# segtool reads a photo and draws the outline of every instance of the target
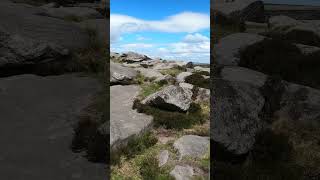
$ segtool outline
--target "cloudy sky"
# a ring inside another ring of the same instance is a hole
[[[111,51],[118,52],[134,51],[148,55],[151,57],[160,57],[164,59],[182,60],[206,63],[210,62],[209,55],[210,57],[210,0],[127,0],[111,0],[110,4],[111,10],[111,15],[110,24],[111,30],[110,34],[111,40]]]

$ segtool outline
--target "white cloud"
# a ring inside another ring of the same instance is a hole
[[[210,27],[210,16],[206,14],[190,12],[184,12],[168,17],[162,20],[152,21],[148,21],[136,18],[129,16],[118,14],[110,14],[110,23],[111,33],[110,31],[111,43],[116,42],[120,36],[124,33],[129,33],[143,31],[155,31],[173,33],[185,32],[190,33],[196,32],[200,30],[205,29]]]
[[[124,44],[119,47],[121,47],[125,49],[133,49],[148,48],[152,48],[153,46],[153,44],[139,43],[131,43],[129,44]]]
[[[184,37],[183,41],[187,43],[194,43],[207,42],[211,40],[209,38],[198,33],[194,33],[196,34],[188,34],[188,35]]]

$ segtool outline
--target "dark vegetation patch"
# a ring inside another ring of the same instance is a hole
[[[108,99],[106,88],[102,88],[104,89],[99,93],[95,97],[92,104],[85,109],[82,116],[80,116],[78,121],[74,128],[74,133],[71,145],[71,147],[74,152],[78,152],[85,151],[86,153],[86,157],[91,161],[96,162],[100,162],[105,163],[109,161],[109,136],[100,133],[99,129],[104,122],[105,124],[108,119],[109,114]]]
[[[279,77],[269,76],[264,85],[260,89],[260,91],[263,96],[265,100],[265,102],[263,108],[259,114],[259,117],[266,122],[271,123],[274,119],[274,113],[282,107],[280,105],[281,99],[285,89],[285,85],[282,80]]]
[[[267,39],[250,46],[241,52],[240,62],[240,66],[246,67],[252,69],[262,72],[269,75],[281,77],[283,79],[287,81],[309,86],[316,88],[320,88],[320,71],[317,69],[320,65],[319,57],[320,59],[320,52],[317,52],[307,55],[302,54],[299,48],[292,44],[282,40],[274,39]]]
[[[174,180],[174,178],[166,172],[163,168],[159,168],[159,163],[157,157],[158,156],[152,156],[150,155],[143,159],[140,165],[140,175],[142,176],[143,180],[152,180],[150,179],[157,180]]]
[[[210,78],[207,78],[207,79],[203,77],[203,74],[207,74],[208,73],[199,72],[195,72],[195,73],[185,78],[185,82],[191,84],[192,84],[198,87],[209,89],[210,87]]]
[[[214,163],[213,171],[217,173],[214,174],[215,179],[220,179],[222,178],[227,179],[252,180],[261,179],[284,180],[284,179],[301,180],[303,179],[303,169],[299,166],[292,160],[292,156],[293,150],[292,146],[287,135],[283,134],[276,133],[269,129],[267,129],[259,133],[256,137],[256,143],[244,162],[240,163],[231,163],[227,161],[218,161]]]
[[[131,138],[128,142],[127,145],[119,148],[114,152],[111,153],[111,164],[115,164],[119,163],[121,155],[122,156],[124,156],[128,158],[132,158],[137,155],[140,154],[147,149],[153,146],[158,142],[157,138],[152,132],[148,131],[139,136]]]
[[[207,115],[202,112],[200,105],[193,103],[191,105],[188,112],[187,113],[179,112],[175,112],[162,110],[157,108],[146,105],[141,104],[139,100],[135,100],[133,108],[136,109],[139,113],[143,113],[148,115],[152,115],[154,119],[153,118],[154,124],[157,128],[158,127],[162,126],[168,129],[175,129],[179,130],[185,128],[189,128],[193,125],[196,124],[200,124],[204,123],[206,119],[208,119]]]

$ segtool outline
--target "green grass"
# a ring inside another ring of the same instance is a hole
[[[151,147],[157,143],[157,139],[153,133],[148,131],[139,136],[131,138],[127,144],[126,147],[121,147],[114,152],[112,153],[111,162],[113,164],[118,164],[121,157],[122,156],[123,156],[127,158],[132,158],[138,154],[142,153],[142,152]]]
[[[173,178],[169,174],[170,170],[172,169],[172,165],[169,163],[162,167],[158,167],[158,161],[157,156],[160,151],[164,149],[172,150],[172,148],[167,145],[161,145],[157,144],[149,147],[144,148],[140,151],[129,158],[126,156],[122,156],[120,163],[116,164],[111,167],[112,171],[111,177],[115,180],[121,179],[128,180],[126,179],[134,180],[143,179],[147,180],[151,179],[162,180],[170,180]],[[136,150],[135,145],[128,147],[129,149],[134,148]]]
[[[167,74],[173,76],[171,77],[175,77],[182,72],[185,72],[186,70],[186,68],[184,67],[177,66],[169,69],[167,69],[162,70],[159,72],[163,74],[164,75],[165,75]]]
[[[144,98],[148,96],[161,90],[164,86],[164,85],[158,83],[152,82],[154,83],[148,83],[141,85],[141,91],[139,97],[143,99]]]

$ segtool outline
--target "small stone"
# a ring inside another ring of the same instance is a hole
[[[159,163],[159,167],[160,167],[166,164],[169,158],[169,151],[168,150],[164,150],[160,152],[158,157]]]

